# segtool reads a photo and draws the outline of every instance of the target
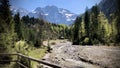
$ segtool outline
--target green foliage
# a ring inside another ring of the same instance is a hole
[[[10,11],[9,7],[10,8],[9,4],[9,0],[0,0],[1,5],[0,6],[0,25],[1,23],[0,28],[0,49],[1,47],[0,53],[10,53],[13,51],[11,49],[13,48],[15,40],[16,40],[16,33],[14,31],[15,27],[14,24],[15,26],[14,19],[13,21]],[[10,60],[13,59],[9,56],[2,56],[4,57],[0,56],[0,59],[5,60]],[[11,62],[2,62],[4,64],[9,63]]]
[[[42,42],[37,40],[36,41],[34,45],[36,47],[40,47]]]
[[[89,43],[89,39],[90,38],[86,37],[83,42],[84,45]]]
[[[63,37],[68,39],[68,37],[69,39],[71,34],[70,31],[70,27],[63,24],[57,25],[59,24],[52,24],[50,25],[51,29],[50,27],[52,34],[53,32],[54,37],[52,36],[55,40],[56,39],[62,36]]]
[[[33,57],[37,59],[38,59],[42,58],[45,54],[47,50],[47,47],[43,47],[37,48],[33,46],[31,46],[31,45],[26,42],[28,41],[21,40],[17,42],[16,43],[14,48],[14,52],[17,51],[15,52],[19,52],[23,54],[24,55]],[[28,60],[24,58],[20,58],[20,61],[27,66],[28,64]],[[31,68],[36,68],[33,66],[37,66],[37,63],[36,63],[32,61],[31,62]],[[13,67],[16,68],[16,66],[17,64]],[[18,58],[13,58],[16,59]]]
[[[79,43],[79,37],[80,39],[79,35],[80,23],[82,22],[81,18],[77,17],[77,18],[75,22],[74,28],[73,41],[73,45],[76,44],[78,45]]]
[[[20,58],[20,63],[21,63],[26,66],[29,67],[29,60],[25,58]],[[25,68],[22,66],[20,66],[20,68]]]
[[[120,3],[119,5],[120,1],[118,0],[117,1],[117,9],[115,15],[117,19],[116,23],[117,22],[116,24],[117,30],[116,43],[120,43],[120,8],[119,10],[120,6]]]
[[[90,32],[89,28],[90,30],[89,25],[90,25],[90,21],[89,17],[90,19],[88,11],[86,10],[84,19],[85,27],[85,31],[87,36],[89,37],[89,32],[90,34],[89,30]]]
[[[111,14],[110,18],[109,19],[105,16],[103,12],[100,12],[98,6],[96,5],[94,6],[93,6],[91,11],[90,12],[86,11],[85,14],[84,14],[79,17],[77,17],[75,22],[71,28],[74,29],[73,34],[73,44],[78,45],[82,45],[80,44],[84,45],[99,44],[106,44],[120,42],[117,40],[120,40],[120,33],[119,28],[120,30],[119,25],[119,23],[118,23],[120,19],[119,19],[119,13],[114,14]],[[118,14],[117,16],[116,14],[117,14]]]
[[[0,0],[1,5],[0,6],[0,10],[1,8],[0,13],[0,18],[4,20],[5,22],[9,24],[12,16],[11,15],[10,9],[9,0]]]
[[[18,38],[18,40],[23,40],[27,41],[28,44],[32,44],[36,47],[40,47],[42,45],[42,41],[49,39],[47,38],[52,39],[56,39],[60,37],[61,36],[63,36],[65,38],[70,38],[70,28],[67,26],[62,24],[58,25],[59,24],[52,24],[51,22],[51,24],[41,19],[39,19],[31,17],[31,18],[28,16],[23,16],[20,20],[19,13],[18,13],[14,16],[15,24],[15,30],[17,34]]]
[[[7,49],[8,51],[8,48],[12,48],[10,47],[14,45],[15,37],[16,33],[15,35],[14,28],[15,28],[14,25],[14,21],[11,16],[10,13],[9,5],[9,1],[7,0],[2,0],[0,1],[1,3],[0,8],[3,10],[0,10],[0,24],[1,22],[0,29],[0,42],[1,40],[0,44],[2,44],[0,46]],[[8,52],[10,52],[9,50]]]
[[[0,0],[0,24],[1,22],[0,29],[0,48],[3,48],[0,51],[0,53],[4,53],[21,52],[23,54],[28,55],[29,53],[30,52],[30,55],[34,55],[35,52],[36,55],[36,51],[37,52],[40,52],[37,54],[42,54],[42,56],[46,53],[45,52],[47,49],[44,50],[44,47],[41,51],[39,50],[37,51],[37,49],[34,53],[34,51],[35,50],[31,48],[38,48],[38,49],[43,47],[42,44],[43,41],[49,39],[47,38],[52,39],[56,39],[60,37],[61,36],[63,36],[65,38],[70,38],[71,34],[70,35],[71,31],[70,33],[70,27],[62,24],[60,25],[56,24],[52,24],[45,21],[41,19],[39,19],[32,17],[31,18],[28,16],[23,16],[21,19],[19,13],[17,13],[13,18],[12,16],[9,8],[10,8],[9,4],[9,0]],[[23,62],[23,64],[27,65],[27,60],[21,58],[21,62]],[[50,49],[52,48],[48,47],[48,51],[52,50]],[[37,58],[41,57],[41,55],[37,56]],[[4,58],[5,59],[11,58],[7,56],[8,57]],[[31,49],[32,50],[31,53],[29,50]],[[0,57],[0,59],[3,59],[3,58]],[[17,43],[16,44],[16,45],[13,44]],[[23,42],[20,41],[22,40]],[[18,43],[15,42],[20,42]],[[44,53],[42,53],[43,51]]]
[[[15,26],[15,31],[17,34],[19,40],[23,39],[22,38],[22,26],[21,28],[22,24],[22,22],[21,24],[19,13],[18,13],[14,16]]]

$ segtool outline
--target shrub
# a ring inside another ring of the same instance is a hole
[[[88,43],[89,42],[89,38],[87,36],[84,40],[84,43]]]
[[[42,44],[41,40],[39,40],[41,41],[37,40],[34,45],[36,47],[40,47]]]

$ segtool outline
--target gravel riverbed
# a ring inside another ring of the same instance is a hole
[[[71,42],[65,41],[64,42],[58,43],[54,44],[56,45],[51,45],[52,50],[51,53],[46,54],[43,58],[44,60],[45,58],[45,61],[52,63],[58,64],[59,65],[63,68],[120,68],[120,47],[118,46],[84,46],[76,45],[72,45]]]

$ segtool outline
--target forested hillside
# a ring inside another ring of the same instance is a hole
[[[15,30],[17,34],[17,40],[24,40],[28,42],[33,44],[34,45],[38,42],[40,42],[37,44],[41,45],[43,44],[38,44],[43,42],[42,41],[49,39],[56,39],[60,37],[61,35],[62,37],[64,32],[65,34],[64,35],[65,37],[67,33],[66,33],[69,29],[69,27],[64,25],[60,25],[49,23],[48,22],[41,19],[39,19],[32,17],[31,18],[28,16],[23,16],[20,20],[19,14],[19,13],[14,16],[15,26]]]
[[[113,13],[111,13],[108,15],[108,13],[106,12],[107,14],[104,14],[103,11],[100,10],[98,5],[93,6],[91,9],[91,11],[87,10],[86,11],[83,15],[77,17],[76,21],[75,22],[72,26],[71,28],[73,29],[73,44],[82,45],[91,45],[98,44],[102,44],[106,45],[104,44],[110,45],[108,44],[114,43],[116,44],[120,42],[119,39],[120,41],[120,29],[119,31],[120,27],[119,28],[120,24],[120,15],[119,11],[120,13],[119,6],[120,8],[119,2],[120,4],[119,0],[116,0],[114,3],[117,5],[116,8]],[[107,15],[109,16],[109,19],[107,16],[106,16]]]

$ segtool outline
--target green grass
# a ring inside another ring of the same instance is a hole
[[[42,47],[44,48],[40,48],[36,49],[35,47],[35,49],[30,51],[29,54],[29,56],[36,58],[40,58],[44,56],[47,49],[46,47]]]
[[[32,45],[28,45],[25,41],[20,41],[16,42],[15,46],[12,52],[14,53],[19,52],[23,54],[37,59],[41,59],[46,53],[47,49],[47,47],[41,46],[43,47],[36,48]],[[38,66],[39,64],[33,61],[31,61],[31,67],[33,68],[37,68],[37,64]],[[13,59],[18,59],[15,57],[13,57]]]
[[[35,49],[30,52],[29,51],[29,56],[34,57],[32,58],[40,59],[44,56],[47,50],[47,48],[46,47],[42,47],[42,48]],[[31,67],[33,68],[37,68],[37,64],[38,66],[39,64],[33,61],[31,63]]]

